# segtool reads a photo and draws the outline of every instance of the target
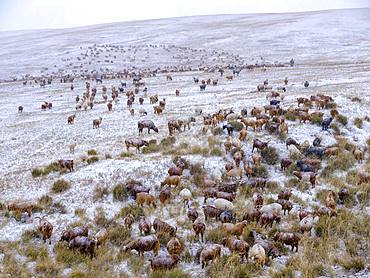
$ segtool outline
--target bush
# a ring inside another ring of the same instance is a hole
[[[89,164],[95,163],[95,162],[99,161],[99,157],[97,156],[91,156],[87,158],[86,162]]]
[[[215,147],[211,149],[210,154],[210,155],[215,156],[222,156],[222,151],[219,147]]]
[[[112,192],[113,196],[113,199],[119,201],[123,201],[126,196],[127,198],[127,190],[125,186],[125,185],[120,183],[115,186],[114,187]]]
[[[108,230],[108,234],[109,240],[112,244],[120,246],[127,244],[130,239],[131,235],[131,231],[125,227],[121,225],[117,225]]]
[[[98,200],[102,199],[105,196],[109,194],[109,191],[107,186],[96,186],[94,190],[94,194],[93,198],[95,201]]]
[[[240,256],[234,253],[228,256],[223,256],[215,263],[212,262],[209,266],[206,271],[206,277],[259,277],[259,274],[262,269],[260,265],[253,263],[243,263],[245,264],[240,263]]]
[[[220,127],[214,127],[216,128],[212,128],[211,131],[212,135],[216,136],[219,135],[223,134],[223,129]]]
[[[173,163],[177,165],[178,163],[182,163],[185,167],[185,169],[189,169],[190,168],[190,164],[189,161],[179,156],[175,156],[172,160]]]
[[[337,117],[337,121],[343,125],[346,126],[348,123],[348,117],[341,114],[340,113]]]
[[[96,156],[97,155],[97,151],[94,149],[90,149],[92,150],[88,150],[87,153],[89,156]]]
[[[62,172],[66,170],[64,169],[60,166],[58,162],[52,162],[43,169],[43,175],[47,175],[52,172]]]
[[[279,160],[279,155],[276,149],[277,148],[271,147],[269,146],[261,151],[261,155],[263,159],[268,165],[272,165],[276,164]]]
[[[40,168],[34,168],[34,170],[33,168],[31,172],[32,176],[33,177],[41,177],[39,176],[43,175],[43,170]]]
[[[361,103],[362,101],[360,98],[356,97],[352,97],[351,100],[353,102],[357,102]]]
[[[222,244],[222,239],[226,237],[228,237],[227,233],[223,230],[219,228],[214,228],[212,229],[208,229],[208,231],[206,230],[205,238],[206,240],[207,241],[215,243]]]
[[[287,112],[286,117],[286,119],[292,121],[296,121],[297,118],[295,114],[291,112]]]
[[[174,137],[166,137],[168,138],[163,138],[160,143],[160,148],[165,149],[167,149],[173,146],[176,142],[176,138]]]
[[[357,272],[365,268],[366,264],[365,258],[357,256],[355,257],[349,257],[347,256],[339,260],[339,264],[345,268],[347,270],[354,270]]]
[[[337,106],[335,102],[328,102],[327,105],[327,109],[333,109],[337,108]]]
[[[341,133],[340,129],[337,123],[332,123],[330,126],[330,128],[332,128],[334,132],[334,135],[339,136]]]
[[[94,221],[97,226],[103,226],[101,227],[107,228],[112,221],[112,220],[106,218],[105,212],[103,208],[97,208],[94,217]]]
[[[266,167],[263,165],[259,165],[261,166],[255,166],[253,169],[252,177],[253,175],[253,177],[268,178],[269,174],[268,176],[268,171]]]
[[[314,124],[321,126],[323,118],[323,117],[318,115],[315,115],[311,116],[311,123]]]
[[[59,271],[59,268],[57,264],[55,264],[51,258],[45,258],[37,260],[35,268],[36,273],[42,275],[36,275],[39,277],[58,277],[61,275],[58,275]]]
[[[63,179],[62,179],[55,181],[53,184],[52,189],[51,189],[53,193],[60,193],[65,191],[69,189],[70,187],[70,183],[67,181]]]
[[[66,206],[59,202],[55,202],[54,204],[53,202],[53,212],[56,213],[65,214],[67,211]]]
[[[75,213],[74,211],[75,216],[77,216],[81,218],[84,216],[85,216],[86,212],[86,209],[82,208],[79,208],[75,209]]]
[[[191,276],[179,267],[176,267],[170,270],[158,270],[154,271],[149,274],[149,278],[190,278]]]
[[[106,155],[105,153],[105,158],[108,159],[112,159],[112,155],[107,153]]]
[[[120,158],[132,157],[136,156],[132,153],[130,152],[121,152],[119,156],[120,156]]]
[[[362,129],[363,127],[363,120],[361,118],[357,117],[354,119],[354,124],[357,128]]]
[[[142,153],[145,154],[151,153],[158,152],[160,148],[159,145],[158,145],[156,140],[150,140],[148,143],[149,145],[142,148]]]
[[[42,246],[44,247],[29,245],[24,249],[24,252],[25,256],[29,257],[32,261],[36,261],[36,259],[41,258],[39,259],[44,259],[48,257],[48,252],[46,248],[46,247]]]
[[[30,229],[26,230],[22,233],[21,238],[24,243],[26,243],[33,239],[33,238],[37,238],[39,237],[39,233],[37,229]]]
[[[192,146],[189,152],[189,154],[198,155],[207,156],[209,152],[209,149],[206,147],[202,147],[198,145],[194,146]]]
[[[53,201],[52,197],[51,197],[48,195],[43,195],[43,196],[39,198],[38,203],[38,205],[44,208],[51,206]]]
[[[129,214],[133,215],[136,221],[140,219],[141,216],[144,216],[144,213],[143,208],[136,205],[131,205],[121,208],[119,215],[123,218],[127,216]]]
[[[83,254],[77,250],[69,249],[67,245],[63,242],[59,242],[54,246],[54,250],[56,257],[56,261],[62,263],[63,263],[68,266],[77,265],[81,263],[87,263],[90,259],[90,257]]]
[[[330,158],[326,167],[322,169],[321,176],[322,177],[326,178],[332,175],[334,171],[338,170],[345,171],[349,169],[355,162],[354,156],[352,154],[348,153],[347,154],[343,153],[338,153],[340,154],[336,157]]]
[[[230,121],[229,124],[235,129],[233,130],[240,131],[244,128],[244,124],[240,122],[236,121]]]

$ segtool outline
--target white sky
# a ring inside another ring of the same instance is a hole
[[[160,18],[186,16],[195,15],[249,13],[268,13],[291,12],[333,9],[353,8],[370,7],[370,0],[180,0],[101,0],[97,1],[93,0],[0,0],[0,31],[8,30],[50,28],[61,28],[106,23],[124,21]]]

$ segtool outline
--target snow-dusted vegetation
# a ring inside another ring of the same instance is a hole
[[[109,24],[69,29],[5,32],[0,32],[0,155],[0,273],[6,277],[267,277],[365,277],[369,276],[370,108],[370,30],[369,9],[304,13],[193,17]],[[140,123],[154,122],[149,135],[146,127],[139,135]],[[195,235],[205,227],[203,240]],[[82,236],[74,239],[73,232]],[[157,223],[159,219],[169,224]]]

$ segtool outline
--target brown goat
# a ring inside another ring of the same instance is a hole
[[[152,226],[150,221],[145,218],[146,217],[141,217],[139,223],[139,228],[140,234],[149,235],[151,231]]]
[[[242,235],[244,229],[248,223],[246,222],[248,221],[243,221],[235,224],[229,223],[224,223],[222,224],[222,228],[226,233],[237,236],[241,236],[241,233]]]
[[[290,250],[294,252],[294,248],[296,248],[296,252],[298,252],[298,245],[300,240],[300,236],[298,234],[292,233],[287,233],[279,232],[274,236],[274,240],[280,242],[281,242],[287,245],[290,245],[292,249]]]
[[[222,242],[223,246],[227,247],[231,252],[236,253],[240,255],[242,260],[244,256],[246,260],[248,259],[248,255],[249,247],[248,243],[243,240],[240,240],[235,237],[231,237],[227,238],[223,238]]]
[[[148,206],[150,206],[156,207],[155,201],[155,197],[152,195],[148,193],[144,192],[141,192],[136,194],[136,202],[138,205],[139,206],[143,206],[145,202]]]
[[[47,239],[49,239],[49,246],[51,243],[51,238],[53,230],[53,225],[45,218],[46,216],[41,217],[43,218],[37,217],[34,219],[38,218],[39,220],[39,224],[38,229],[42,236],[43,241],[46,242]]]
[[[34,208],[34,205],[30,203],[10,203],[8,206],[8,211],[22,212],[26,212],[30,217],[32,214],[32,212]]]
[[[123,251],[126,252],[130,250],[136,250],[139,254],[139,256],[143,256],[144,252],[147,252],[153,250],[154,254],[157,256],[160,248],[160,243],[156,236],[152,235],[141,237],[140,237],[130,242],[125,246],[124,245]]]
[[[166,247],[169,254],[172,255],[180,255],[183,249],[183,247],[179,239],[175,237],[172,237],[168,242]]]
[[[200,256],[200,260],[202,267],[202,268],[206,267],[209,261],[213,261],[221,256],[221,246],[217,244],[214,244],[210,246],[207,246],[201,251]]]
[[[163,182],[161,182],[161,186],[168,185],[174,185],[176,187],[180,184],[181,178],[181,176],[167,176]]]
[[[135,221],[135,219],[133,215],[132,214],[128,214],[124,219],[124,224],[128,230],[129,229],[130,229],[132,225]]]
[[[151,268],[153,271],[158,270],[168,270],[174,268],[180,259],[179,256],[175,255],[167,256],[169,255],[164,256],[162,255],[154,257],[149,259],[151,267]]]
[[[196,240],[199,240],[199,235],[200,237],[200,241],[203,241],[204,243],[204,235],[206,227],[205,223],[202,222],[198,220],[193,223],[193,229],[195,233],[195,236]]]
[[[98,119],[94,119],[93,122],[93,129],[99,128],[102,122],[102,118],[101,117]]]

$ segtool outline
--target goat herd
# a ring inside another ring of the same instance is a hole
[[[300,229],[292,231],[278,231],[272,236],[252,230],[248,235],[251,240],[247,241],[243,236],[244,229],[254,221],[267,231],[287,219],[292,209],[299,206],[291,200],[292,191],[286,188],[282,189],[274,200],[267,202],[265,193],[269,180],[256,174],[256,170],[267,160],[262,153],[271,148],[271,141],[262,141],[263,128],[271,138],[289,134],[289,124],[298,119],[301,124],[313,122],[317,119],[324,132],[328,131],[332,122],[340,114],[335,108],[334,99],[330,96],[318,93],[307,98],[301,96],[297,100],[297,107],[284,107],[284,98],[288,91],[288,79],[284,78],[282,86],[273,91],[267,79],[256,87],[256,92],[270,101],[263,107],[245,107],[238,113],[232,109],[224,109],[207,114],[200,109],[188,117],[168,121],[168,135],[172,137],[183,132],[202,121],[201,133],[205,135],[219,128],[221,133],[226,130],[223,143],[226,159],[222,180],[216,180],[206,174],[197,186],[187,188],[183,186],[190,178],[182,175],[189,166],[184,159],[179,159],[168,170],[168,176],[161,182],[159,192],[150,194],[151,189],[135,182],[126,184],[126,189],[140,207],[158,207],[158,200],[162,206],[168,205],[177,196],[186,204],[186,216],[191,225],[195,241],[199,241],[201,246],[194,256],[201,263],[202,269],[222,255],[224,248],[240,255],[241,260],[264,265],[268,259],[280,256],[276,244],[280,242],[291,247],[292,252],[297,252],[303,233],[311,234],[318,217],[325,215],[332,217],[336,216],[337,199],[342,204],[350,193],[345,189],[337,192],[331,191],[327,194],[325,205],[313,210],[302,208],[298,211],[296,221]],[[145,215],[138,218],[130,213],[124,217],[124,224],[128,230],[136,223],[142,236],[129,240],[124,247],[124,251],[136,250],[141,257],[146,252],[154,251],[149,260],[152,269],[171,269],[180,262],[187,243],[179,235],[187,233],[186,228],[180,228],[156,217],[152,223]],[[280,169],[298,179],[308,183],[314,188],[318,183],[318,174],[323,158],[338,155],[340,149],[336,146],[321,146],[321,140],[318,136],[311,145],[308,141],[300,142],[290,137],[284,140],[290,156],[280,159]],[[133,105],[138,97],[138,106],[149,100],[153,107],[153,112],[159,117],[165,111],[167,103],[166,99],[159,100],[159,95],[148,96],[148,90],[141,76],[132,76],[134,89],[128,91],[124,82],[111,89],[111,100],[108,100],[107,88],[102,85],[102,101],[95,100],[97,89],[91,87],[90,82],[86,82],[86,90],[81,97],[77,95],[75,110],[92,109],[97,104],[106,103],[108,111],[112,111],[122,95],[127,95],[127,109],[131,115],[136,114]],[[107,244],[110,232],[103,228],[91,239],[87,225],[64,230],[60,241],[66,241],[70,249],[77,249],[93,258],[96,247]],[[138,154],[141,149],[149,146],[150,142],[144,139],[143,129],[159,133],[159,129],[152,120],[142,119],[137,122],[139,137],[127,138],[124,142],[128,152],[132,146]],[[235,201],[238,197],[242,188],[251,188],[253,206],[240,212],[236,210]],[[54,229],[52,224],[44,217],[39,218],[38,228],[44,241],[49,240],[50,245]],[[207,230],[212,227],[220,227],[220,231],[226,235],[220,242],[213,242],[205,238]],[[194,77],[193,81],[198,85],[201,92],[206,91],[207,85],[216,86],[220,83],[218,79],[200,80]],[[18,211],[32,213],[32,205],[12,203],[8,205],[9,211]],[[167,233],[171,239],[166,243],[167,254],[158,255],[161,248],[159,236]],[[362,163],[365,154],[361,146],[352,150],[357,161]],[[74,168],[74,160],[59,160],[60,166],[72,172]],[[232,75],[225,76],[228,83],[233,81],[241,70],[235,69]],[[100,117],[92,121],[93,129],[99,128],[104,120]],[[366,173],[360,173],[361,182],[370,182],[370,176]],[[52,109],[52,103],[46,102],[41,105],[41,110]],[[75,124],[76,113],[67,118],[67,124]],[[195,195],[205,198],[203,206],[199,207]],[[139,107],[139,115],[148,115],[148,111]],[[173,76],[166,75],[166,82],[172,82]],[[251,155],[247,155],[248,142],[252,142],[250,147]],[[181,91],[176,89],[174,96],[181,96]],[[19,106],[18,110],[21,114],[25,107]],[[220,70],[221,78],[223,78],[224,70]],[[304,87],[308,87],[309,83],[305,81]],[[213,200],[210,205],[208,198]]]

